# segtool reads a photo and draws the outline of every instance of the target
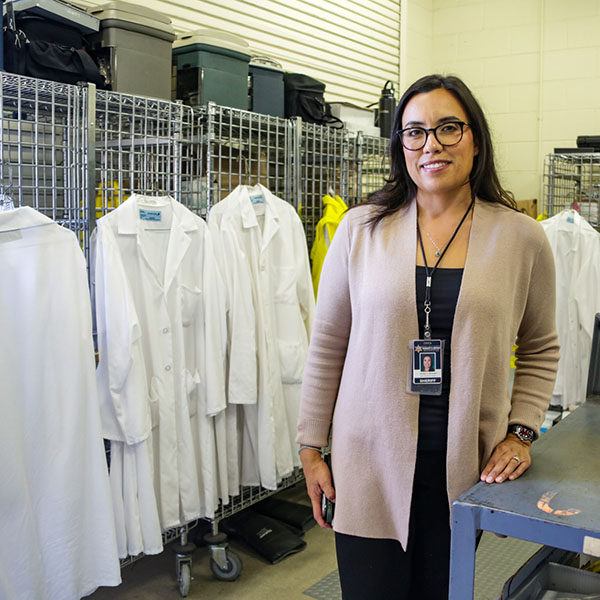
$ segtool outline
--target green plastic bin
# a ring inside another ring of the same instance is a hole
[[[248,66],[251,57],[247,42],[235,35],[216,30],[201,30],[192,33],[179,36],[173,46],[173,64],[176,75],[175,98],[193,106],[203,105],[210,101],[222,106],[248,110]]]

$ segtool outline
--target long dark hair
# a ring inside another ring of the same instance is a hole
[[[455,96],[466,112],[478,152],[474,159],[470,177],[471,194],[485,201],[498,203],[516,210],[513,194],[501,187],[495,166],[491,137],[486,118],[479,104],[465,83],[458,77],[435,74],[420,78],[407,89],[401,98],[396,109],[389,147],[390,159],[390,173],[383,188],[371,194],[365,203],[378,206],[380,210],[368,221],[373,227],[386,217],[406,206],[416,197],[417,187],[409,175],[405,162],[403,147],[398,133],[402,128],[402,116],[408,102],[416,95],[438,89],[445,89]]]

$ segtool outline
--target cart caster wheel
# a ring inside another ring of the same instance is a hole
[[[222,581],[235,581],[240,576],[242,569],[242,562],[238,555],[228,549],[227,554],[227,565],[225,569],[221,568],[214,559],[211,558],[210,563],[210,568],[215,578]]]
[[[180,567],[179,575],[178,579],[179,589],[181,597],[187,597],[189,594],[191,582],[191,565],[188,563],[183,563]]]

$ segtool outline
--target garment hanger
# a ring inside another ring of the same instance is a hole
[[[4,212],[15,209],[15,205],[11,196],[6,194],[2,189],[0,192],[0,212]]]
[[[14,201],[13,200],[11,190],[12,192],[12,169],[11,165],[7,165],[9,173],[9,179],[8,192],[5,188],[3,181],[0,181],[0,211],[2,212],[15,209]],[[3,167],[4,166],[0,161],[0,165]],[[2,167],[2,173],[4,170]]]

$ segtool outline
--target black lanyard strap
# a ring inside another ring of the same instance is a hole
[[[417,218],[417,232],[426,271],[426,283],[424,307],[425,316],[424,335],[425,339],[431,339],[431,330],[429,321],[431,310],[431,292],[432,278],[446,252],[452,243],[459,231],[462,225],[466,219],[474,204],[473,199],[450,239],[434,266],[430,273],[424,248],[422,237]]]

